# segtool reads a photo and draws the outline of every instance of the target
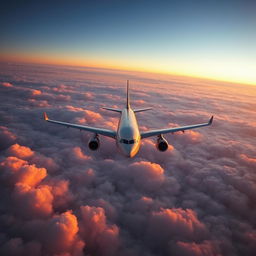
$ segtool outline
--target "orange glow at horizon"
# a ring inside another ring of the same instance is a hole
[[[52,53],[49,55],[40,53],[40,54],[28,53],[15,53],[11,55],[10,54],[0,53],[1,60],[5,62],[18,62],[42,64],[57,65],[78,66],[82,67],[105,68],[129,71],[133,71],[146,72],[170,75],[186,76],[196,78],[202,78],[227,82],[241,83],[242,84],[256,85],[256,80],[255,73],[256,67],[254,67],[253,63],[245,65],[244,64],[242,69],[231,62],[225,64],[225,69],[221,70],[220,69],[217,61],[208,63],[205,61],[194,63],[175,61],[175,60],[171,63],[160,61],[156,64],[152,61],[145,61],[127,60],[121,61],[118,59],[114,60],[94,58],[80,55],[81,57],[56,54]]]

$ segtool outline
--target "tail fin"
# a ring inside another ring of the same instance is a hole
[[[130,108],[130,104],[129,91],[129,80],[127,80],[127,97],[126,108],[129,109]]]

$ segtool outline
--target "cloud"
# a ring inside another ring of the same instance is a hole
[[[31,187],[25,183],[17,183],[14,190],[13,195],[13,199],[18,209],[15,210],[15,212],[19,212],[20,215],[24,218],[48,217],[52,214],[53,210],[52,201],[53,203],[53,196],[51,192],[51,187],[50,187],[46,185],[41,185],[35,188]]]
[[[50,107],[50,106],[48,102],[49,101],[43,100],[38,100],[32,99],[28,99],[28,101],[32,106],[37,107],[43,107],[41,108],[46,107]]]
[[[34,154],[34,152],[29,148],[24,146],[20,146],[20,145],[16,143],[17,144],[12,145],[7,151],[7,154],[13,156],[23,159],[27,159],[32,157]]]
[[[43,232],[45,232],[44,238],[43,236],[45,249],[51,253],[60,254],[67,251],[71,251],[70,255],[82,255],[82,250],[85,244],[81,241],[77,235],[78,231],[78,222],[76,217],[70,210],[59,215],[54,215],[51,220],[47,222],[45,227],[43,228]]]
[[[256,87],[188,78],[140,73],[81,68],[42,66],[32,66],[19,64],[18,68],[12,64],[1,68],[0,105],[1,124],[0,129],[0,195],[0,255],[56,255],[74,256],[93,255],[143,255],[148,256],[161,255],[211,255],[255,255],[256,180],[255,171],[255,104],[253,99]],[[87,144],[92,134],[47,123],[42,120],[42,112],[46,111],[52,119],[112,129],[117,129],[119,114],[103,110],[104,106],[122,108],[125,104],[125,84],[128,77],[131,82],[131,106],[136,107],[153,107],[154,109],[137,115],[140,130],[145,130],[206,122],[214,114],[214,121],[211,127],[180,133],[164,135],[170,144],[168,150],[163,153],[156,150],[156,137],[143,140],[138,155],[132,159],[127,159],[118,152],[114,140],[100,136],[100,148],[95,153],[89,150]]]
[[[16,139],[17,138],[15,134],[8,129],[8,128],[4,126],[0,126],[0,150],[6,149],[7,148],[13,144]]]
[[[0,165],[1,168],[3,173],[3,177],[4,177],[13,183],[20,183],[33,187],[40,183],[46,176],[47,172],[45,168],[39,168],[34,165],[35,164],[31,165],[26,161],[13,156],[10,156],[3,160]]]
[[[38,256],[42,255],[41,252],[41,244],[37,242],[31,241],[33,242],[24,243],[22,239],[20,238],[12,238],[4,244],[2,246],[0,250],[1,251],[3,255],[33,255]]]
[[[13,85],[11,83],[7,82],[3,82],[0,84],[4,87],[13,87]]]
[[[32,89],[31,92],[31,96],[37,96],[42,94],[43,93],[39,90]]]
[[[163,168],[159,165],[157,164],[144,161],[139,162],[131,163],[129,167],[130,175],[133,179],[133,182],[144,189],[149,190],[154,190],[160,188],[161,184],[163,183],[165,178],[164,176],[164,172]]]
[[[189,209],[184,210],[179,208],[167,209],[162,208],[158,211],[152,212],[149,220],[149,224],[147,234],[152,244],[157,244],[157,246],[164,246],[170,239],[179,241],[181,239],[184,241],[199,241],[204,239],[207,235],[207,229],[205,225],[199,221],[196,214],[193,210]]]
[[[119,228],[115,225],[106,225],[106,218],[105,213],[103,208],[99,207],[81,206],[81,212],[82,218],[80,224],[80,230],[81,236],[85,241],[87,245],[87,250],[94,255],[113,255],[117,252],[119,245]]]
[[[244,161],[255,166],[256,164],[256,158],[252,158],[247,156],[248,155],[242,154],[240,154],[240,158]]]
[[[175,247],[174,254],[174,255],[195,256],[205,256],[205,255],[209,256],[220,255],[220,249],[219,249],[217,244],[213,242],[209,241],[205,241],[202,243],[197,243],[193,242],[191,243],[178,241]]]

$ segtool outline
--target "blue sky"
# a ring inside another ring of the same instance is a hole
[[[80,63],[106,65],[115,67],[184,74],[227,79],[248,82],[256,81],[255,73],[256,41],[255,29],[256,25],[256,4],[251,1],[101,1],[63,1],[59,3],[47,3],[32,1],[6,1],[1,9],[1,20],[2,39],[0,45],[2,55],[15,57],[21,55],[24,59],[26,55],[38,57],[43,56],[73,64]]]

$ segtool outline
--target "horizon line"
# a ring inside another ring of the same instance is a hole
[[[207,76],[194,75],[177,72],[171,72],[151,70],[145,70],[141,68],[131,68],[119,67],[112,65],[96,65],[76,64],[72,64],[52,62],[39,62],[35,61],[13,60],[2,60],[4,61],[0,61],[0,63],[4,63],[9,64],[7,63],[16,64],[20,64],[41,65],[55,66],[72,67],[88,68],[99,69],[103,69],[113,71],[114,71],[137,72],[142,73],[173,76],[196,79],[200,79],[219,82],[223,82],[233,84],[256,86],[256,82],[252,82],[236,81],[227,79],[215,78]]]

